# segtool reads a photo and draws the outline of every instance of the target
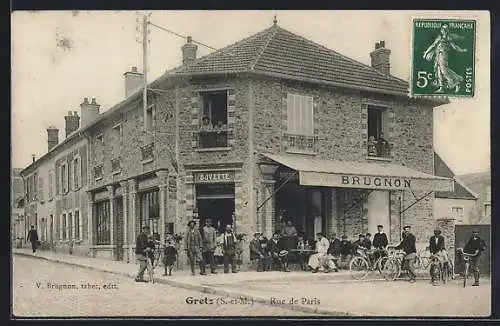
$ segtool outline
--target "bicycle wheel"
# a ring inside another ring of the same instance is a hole
[[[469,264],[467,261],[464,265],[463,282],[463,287],[466,287],[467,281],[467,280],[469,277]]]
[[[440,263],[435,261],[431,261],[430,265],[429,272],[431,279],[432,280],[436,281],[440,281],[441,279],[442,272]]]
[[[367,261],[362,257],[357,256],[352,259],[349,265],[349,267],[350,273],[353,278],[358,280],[363,279],[366,277],[369,271],[369,265]]]
[[[148,257],[147,262],[147,267],[149,279],[150,282],[154,284],[154,268],[153,264],[152,264],[150,259]]]
[[[383,269],[385,265],[389,258],[387,257],[381,257],[376,261],[375,266],[375,267],[379,272],[381,274],[383,273]]]
[[[399,260],[397,259],[392,258],[388,258],[384,263],[382,269],[382,274],[385,280],[389,281],[393,281],[397,278],[399,277],[401,271],[400,264],[401,264]]]

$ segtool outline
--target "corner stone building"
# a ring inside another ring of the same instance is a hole
[[[231,223],[238,233],[250,234],[259,230],[269,236],[286,220],[291,220],[300,232],[312,240],[316,232],[345,234],[354,239],[358,233],[376,232],[376,224],[383,224],[391,242],[399,242],[402,225],[412,225],[418,240],[425,242],[435,225],[433,214],[434,191],[453,190],[452,180],[433,175],[433,108],[446,102],[411,99],[407,96],[408,83],[390,75],[389,51],[382,40],[371,54],[372,66],[364,65],[273,24],[270,28],[201,58],[196,58],[196,48],[190,38],[182,48],[183,66],[169,71],[148,86],[148,107],[143,109],[142,90],[128,88],[143,76],[135,69],[125,74],[128,97],[81,130],[89,138],[88,213],[88,251],[89,255],[133,262],[136,236],[142,225],[148,224],[162,240],[166,232],[183,233],[190,219],[197,219],[201,225],[208,216],[220,230]]]

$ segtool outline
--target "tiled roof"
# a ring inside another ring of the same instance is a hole
[[[451,169],[442,159],[437,153],[434,153],[434,174],[437,176],[452,178],[454,178],[454,192],[444,192],[442,191],[434,193],[436,198],[453,199],[477,199],[477,195],[473,193],[461,182],[456,178],[454,173]]]
[[[281,77],[335,85],[343,87],[348,87],[382,92],[407,94],[408,86],[407,82],[392,76],[384,74],[369,66],[356,61],[314,42],[286,30],[276,25],[199,59],[193,63],[178,70],[174,74],[236,73],[251,72],[268,75],[273,75]]]

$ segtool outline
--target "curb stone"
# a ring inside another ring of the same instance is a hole
[[[248,295],[242,292],[238,292],[220,288],[216,288],[204,285],[198,285],[163,279],[158,279],[154,282],[191,290],[199,292],[225,296],[236,298],[245,297],[250,297],[254,303],[262,304],[267,306],[283,308],[288,310],[332,316],[351,316],[354,314],[344,311],[299,305],[271,305],[268,299],[260,296],[252,295]],[[112,271],[74,262],[69,262],[62,260],[34,255],[21,252],[13,252],[14,255],[24,256],[49,261],[62,264],[84,268],[96,271],[108,273],[123,276],[129,278],[134,278],[134,276],[126,272]]]

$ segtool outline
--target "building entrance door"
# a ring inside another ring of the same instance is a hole
[[[200,222],[200,226],[203,226],[206,218],[212,218],[212,224],[219,232],[223,232],[228,224],[233,224],[234,202],[234,198],[218,198],[216,199],[198,199],[197,206],[199,214]]]
[[[123,260],[123,243],[124,238],[123,217],[123,201],[121,197],[115,199],[114,206],[114,220],[116,224],[116,246],[115,259],[119,261]]]

